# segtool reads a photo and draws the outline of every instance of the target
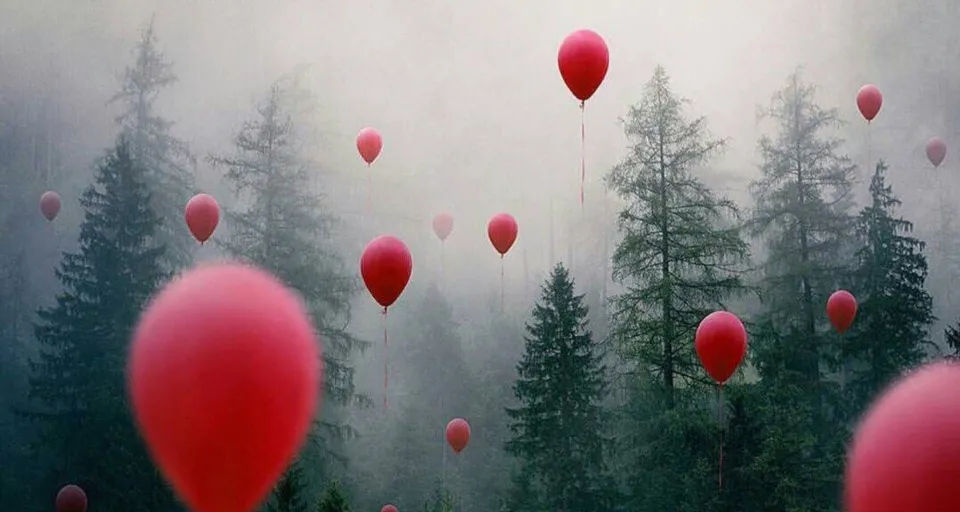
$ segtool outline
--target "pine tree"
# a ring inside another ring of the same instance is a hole
[[[584,296],[575,294],[574,283],[567,270],[561,265],[557,265],[542,288],[541,300],[534,306],[531,322],[526,325],[525,350],[517,369],[518,377],[513,388],[520,406],[507,409],[513,435],[507,444],[507,449],[533,470],[544,491],[540,501],[549,509],[570,512],[606,511],[611,497],[604,451],[610,440],[604,435],[604,413],[600,405],[607,392],[605,370],[586,323],[587,309],[583,304]]]
[[[709,138],[704,117],[688,121],[683,112],[685,101],[673,94],[666,71],[659,65],[645,87],[642,102],[631,107],[624,126],[631,144],[628,155],[608,174],[608,183],[627,204],[618,217],[622,238],[613,255],[614,278],[627,283],[627,290],[616,298],[613,316],[615,333],[630,360],[657,373],[661,377],[667,405],[671,408],[678,377],[689,379],[701,374],[690,341],[701,319],[722,304],[724,300],[744,290],[738,266],[746,262],[748,247],[732,224],[739,211],[731,201],[716,197],[693,173],[723,147],[725,141]]]
[[[339,482],[334,479],[328,486],[318,503],[317,508],[317,512],[350,512],[350,507],[348,502],[340,487]]]
[[[948,359],[956,361],[960,361],[960,322],[954,326],[948,326],[945,330],[944,334],[945,342],[950,351],[945,357]]]
[[[423,507],[423,512],[453,512],[455,509],[453,495],[446,489],[441,486],[437,486],[434,490],[425,503]]]
[[[146,170],[133,159],[129,145],[122,139],[99,167],[96,183],[85,190],[80,203],[86,213],[80,232],[79,253],[65,253],[56,274],[63,287],[54,306],[39,311],[40,322],[35,330],[41,349],[39,359],[32,363],[31,397],[44,406],[44,413],[36,415],[43,427],[39,447],[56,461],[54,470],[44,488],[50,496],[65,480],[80,483],[91,496],[97,496],[97,506],[108,510],[162,509],[172,503],[172,496],[156,472],[133,425],[126,398],[124,372],[128,340],[143,305],[166,277],[161,265],[164,249],[151,242],[160,222],[149,206],[150,195],[144,177]]]
[[[231,234],[217,239],[230,253],[271,271],[302,296],[311,314],[323,344],[324,398],[323,418],[309,446],[320,446],[325,456],[316,460],[343,459],[335,443],[355,433],[342,419],[343,407],[363,401],[364,397],[355,392],[353,367],[349,360],[363,343],[347,332],[351,296],[357,289],[356,277],[348,271],[333,242],[333,229],[338,220],[325,210],[323,199],[315,190],[314,180],[320,173],[319,167],[308,158],[304,122],[307,117],[302,110],[310,107],[295,77],[284,77],[272,86],[266,98],[257,108],[256,118],[246,123],[233,140],[236,147],[234,155],[210,157],[211,164],[225,171],[226,178],[235,186],[243,208],[226,212],[231,226]],[[317,476],[320,472],[312,459],[310,473]]]
[[[893,378],[924,360],[930,342],[927,329],[934,320],[931,297],[924,288],[928,271],[923,242],[911,236],[914,224],[900,217],[895,217],[895,210],[901,204],[883,178],[888,166],[881,160],[877,165],[870,184],[871,203],[861,210],[857,222],[857,232],[863,244],[856,254],[858,267],[855,273],[855,293],[859,301],[858,316],[849,336],[842,341],[846,361],[852,362],[851,388],[858,410],[862,410]]]
[[[134,63],[126,68],[122,77],[121,89],[111,98],[110,103],[122,103],[123,111],[116,119],[130,144],[133,156],[146,170],[145,180],[152,193],[151,205],[164,222],[156,234],[159,242],[167,247],[166,256],[168,269],[175,270],[189,264],[195,244],[183,222],[183,210],[193,191],[194,177],[190,167],[194,160],[186,143],[171,134],[172,122],[157,114],[155,104],[160,94],[178,81],[170,63],[159,49],[152,18],[142,30],[140,40],[136,46]]]
[[[305,486],[303,480],[303,471],[298,461],[294,460],[276,485],[274,489],[272,502],[268,508],[269,512],[307,512],[308,508],[308,502],[303,496]]]

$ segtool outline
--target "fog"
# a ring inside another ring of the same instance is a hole
[[[640,1],[610,0],[443,1],[205,0],[0,0],[0,102],[37,101],[27,115],[46,115],[58,153],[70,159],[46,166],[60,170],[46,180],[74,194],[91,181],[93,163],[116,138],[116,107],[107,103],[118,87],[118,77],[132,59],[140,28],[152,18],[160,46],[180,80],[159,98],[159,114],[176,122],[171,130],[198,154],[197,187],[228,198],[230,190],[201,157],[230,150],[231,138],[273,81],[299,66],[308,65],[309,85],[319,98],[320,158],[328,175],[317,179],[334,212],[345,221],[338,239],[351,266],[367,241],[379,234],[396,234],[409,245],[415,260],[412,283],[388,316],[390,332],[415,319],[425,291],[433,283],[445,291],[465,332],[491,322],[499,307],[501,261],[486,239],[486,221],[501,210],[514,214],[521,228],[517,244],[504,259],[505,317],[518,326],[526,317],[546,271],[563,260],[600,295],[612,293],[616,286],[591,263],[608,255],[616,236],[613,221],[618,202],[601,187],[601,177],[623,157],[627,143],[619,119],[639,97],[656,64],[664,64],[677,93],[690,100],[688,114],[706,116],[712,134],[730,139],[727,150],[702,171],[706,182],[747,209],[752,205],[746,185],[758,176],[757,139],[773,128],[756,113],[799,65],[817,90],[820,104],[840,109],[847,152],[862,165],[881,156],[891,164],[890,181],[905,203],[902,213],[915,222],[921,238],[936,236],[940,213],[930,195],[958,185],[955,172],[935,183],[922,149],[928,137],[940,135],[951,149],[960,139],[960,115],[955,98],[960,89],[960,75],[951,64],[960,54],[954,29],[959,9],[951,0],[907,1],[831,0]],[[605,82],[586,105],[586,198],[580,206],[580,108],[559,77],[556,54],[562,38],[579,27],[595,29],[609,44],[611,64]],[[358,387],[378,402],[382,393],[382,325],[378,309],[365,291],[356,296],[350,330],[374,344],[358,361]],[[522,340],[485,340],[466,334],[464,344],[474,367],[507,349],[506,359],[518,357]],[[878,83],[887,100],[877,121],[867,128],[855,107],[854,94],[866,82]],[[384,151],[369,170],[357,156],[354,137],[363,126],[374,126],[384,135]],[[80,215],[74,199],[65,199],[64,220],[57,226],[61,249],[73,247]],[[429,222],[440,211],[452,212],[454,232],[441,249]],[[37,280],[51,280],[57,254],[52,247],[47,260],[30,267]],[[391,365],[393,401],[403,396],[403,360]],[[370,435],[384,435],[382,417],[360,416]],[[943,280],[930,286],[936,299],[954,300]],[[946,309],[933,332],[934,340],[957,315]],[[411,349],[399,334],[390,340],[390,354]],[[12,129],[18,119],[0,119],[0,128]],[[856,196],[866,196],[865,170]],[[957,169],[949,151],[944,170]],[[211,248],[199,258],[217,257]],[[931,261],[933,274],[943,270]]]

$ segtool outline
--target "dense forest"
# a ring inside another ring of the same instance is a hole
[[[957,183],[950,149],[960,126],[960,111],[945,99],[960,87],[960,76],[925,65],[884,40],[959,18],[955,5],[934,0],[900,5],[896,19],[874,34],[878,49],[869,62],[896,62],[896,74],[867,63],[849,79],[883,84],[884,108],[869,125],[852,108],[856,91],[825,91],[798,65],[759,99],[754,161],[731,176],[726,156],[733,140],[713,126],[668,65],[654,65],[644,82],[626,84],[632,100],[619,108],[622,137],[602,159],[588,151],[584,203],[558,188],[525,202],[521,185],[495,193],[522,199],[496,202],[477,213],[480,189],[466,179],[379,174],[381,162],[361,164],[348,137],[330,136],[329,101],[308,77],[337,71],[296,66],[269,78],[250,101],[233,103],[232,126],[205,128],[204,142],[186,139],[165,102],[186,71],[164,52],[166,30],[152,19],[126,28],[138,36],[109,91],[66,91],[48,76],[0,77],[0,260],[0,510],[46,511],[63,485],[78,484],[89,498],[89,510],[170,512],[187,510],[155,464],[130,412],[126,375],[131,336],[149,299],[183,271],[214,260],[238,260],[269,271],[301,298],[323,348],[322,402],[303,445],[261,506],[264,512],[377,510],[390,503],[403,512],[840,511],[846,452],[859,419],[893,380],[922,363],[960,356],[960,300],[952,286],[960,274],[956,210],[948,191]],[[410,242],[414,277],[387,314],[367,295],[357,262],[365,243],[385,233]],[[748,357],[721,390],[702,368],[693,342],[701,320],[715,310],[732,311],[747,325]],[[184,221],[184,205],[201,191],[216,196],[224,213],[211,240],[199,245]],[[500,255],[487,245],[486,218],[517,204],[518,242]],[[826,312],[827,299],[839,288],[852,293],[860,304],[850,330],[836,332]],[[417,194],[441,186],[423,179],[471,190],[464,202],[430,203]],[[454,417],[469,421],[469,444],[461,451],[450,448],[444,430]],[[922,147],[935,134],[949,147],[943,164],[928,162]],[[47,190],[58,190],[63,209],[49,221],[37,206]],[[90,127],[76,102],[109,112],[114,124]],[[922,126],[883,125],[901,112],[927,116]],[[453,229],[435,238],[430,221],[446,209]],[[573,161],[546,180],[575,180]],[[957,41],[944,40],[943,53],[957,54]]]

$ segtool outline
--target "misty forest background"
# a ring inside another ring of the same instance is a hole
[[[881,388],[907,368],[960,351],[956,206],[960,79],[955,25],[959,6],[951,0],[811,2],[745,2],[741,13],[709,2],[676,2],[657,8],[598,2],[560,9],[548,20],[525,2],[422,2],[412,9],[397,2],[362,2],[336,7],[320,2],[166,2],[0,2],[0,377],[0,510],[46,511],[63,483],[78,483],[89,493],[92,510],[182,510],[147,457],[127,409],[123,374],[130,329],[149,294],[179,270],[202,260],[237,257],[271,270],[307,300],[324,344],[326,395],[310,441],[276,487],[264,511],[374,510],[391,501],[403,511],[837,511],[845,445],[858,417]],[[579,111],[556,72],[555,51],[562,36],[581,25],[597,29],[611,48],[611,74],[587,108],[587,191],[583,211],[578,203]],[[382,317],[357,278],[357,260],[364,243],[385,232],[406,240],[415,257],[413,280],[389,316],[389,354],[382,349]],[[721,422],[717,394],[693,353],[693,332],[704,314],[725,307],[743,318],[750,332],[748,362],[725,388]],[[201,247],[191,239],[181,216],[186,200],[199,190],[215,195],[227,213],[212,242]],[[504,260],[505,303],[500,303],[500,261],[486,239],[485,221],[500,210],[513,213],[521,226],[518,242]],[[837,288],[851,289],[861,303],[855,326],[843,337],[831,330],[824,314],[825,298]],[[354,152],[353,135],[366,124],[384,132],[385,152],[369,171]],[[865,82],[877,83],[886,95],[882,112],[869,129],[854,108],[853,94]],[[470,445],[456,457],[445,443],[442,429],[458,415],[473,426]],[[951,147],[944,165],[935,171],[922,154],[925,141],[936,134]],[[430,218],[444,209],[454,214],[455,229],[443,248],[430,230]],[[51,224],[39,214],[37,200],[49,188],[64,197],[63,211]],[[383,409],[382,364],[390,357],[389,408]],[[717,485],[722,423],[724,452],[722,492]]]

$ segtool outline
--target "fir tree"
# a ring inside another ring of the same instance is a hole
[[[605,448],[609,441],[604,434],[603,412],[600,405],[607,392],[606,370],[594,345],[586,320],[588,312],[583,303],[584,296],[575,294],[574,283],[566,269],[558,264],[542,289],[541,300],[534,306],[531,323],[526,324],[525,350],[517,369],[518,377],[513,388],[520,406],[507,409],[513,435],[507,444],[507,450],[519,458],[533,470],[544,492],[540,499],[547,509],[571,512],[606,511],[611,497],[605,459]]]
[[[948,359],[956,361],[960,361],[960,322],[954,326],[949,326],[945,329],[944,334],[945,342],[950,351],[945,357]]]
[[[338,481],[334,480],[328,486],[318,503],[317,508],[317,512],[350,512],[350,507],[345,495],[343,494]]]
[[[193,191],[194,177],[190,167],[194,161],[186,143],[171,134],[173,123],[156,113],[155,104],[160,94],[178,81],[171,64],[160,51],[152,18],[142,30],[140,40],[136,46],[134,63],[126,68],[122,76],[121,89],[111,98],[110,103],[120,102],[124,109],[116,119],[130,145],[133,156],[146,170],[145,180],[152,193],[151,206],[164,221],[155,236],[166,248],[166,263],[173,271],[190,263],[191,251],[195,244],[183,222],[183,210]]]
[[[437,486],[424,504],[423,508],[423,512],[453,512],[455,509],[453,495],[446,489],[441,486]]]
[[[32,364],[31,397],[44,406],[40,448],[58,461],[45,489],[51,496],[67,480],[81,484],[91,496],[96,496],[98,506],[108,510],[163,509],[172,503],[172,497],[153,467],[132,422],[126,398],[124,371],[129,337],[143,305],[166,277],[161,265],[164,249],[153,244],[153,236],[160,222],[149,205],[150,196],[145,179],[146,169],[133,159],[129,145],[122,139],[99,167],[96,183],[85,190],[80,203],[86,213],[80,232],[79,253],[65,253],[56,274],[63,288],[52,308],[40,310],[36,333],[41,349],[39,359]]]
[[[234,139],[236,148],[233,155],[210,157],[211,164],[225,171],[225,176],[235,187],[244,208],[226,212],[232,228],[229,236],[217,239],[231,254],[251,262],[272,272],[301,295],[310,312],[323,344],[324,386],[325,401],[322,419],[310,445],[319,446],[326,456],[311,461],[311,475],[323,473],[313,464],[316,460],[343,459],[336,441],[353,435],[353,430],[341,420],[344,415],[342,407],[364,401],[364,397],[355,393],[354,370],[349,359],[363,344],[345,330],[349,319],[350,298],[357,288],[356,279],[346,268],[332,241],[336,218],[327,212],[313,180],[320,175],[320,168],[308,158],[304,124],[304,109],[311,107],[295,79],[285,77],[272,86],[265,100],[257,107],[255,119],[245,123]]]
[[[608,174],[608,183],[627,204],[618,216],[622,238],[613,255],[614,278],[627,283],[627,290],[615,299],[614,324],[615,333],[630,360],[661,376],[668,407],[672,405],[677,378],[692,378],[700,372],[690,341],[702,317],[721,306],[723,300],[745,289],[738,266],[746,261],[748,248],[731,222],[738,213],[733,202],[716,196],[692,173],[723,147],[725,141],[709,138],[704,117],[688,121],[683,112],[685,101],[673,94],[666,71],[659,65],[645,87],[642,102],[631,107],[624,125],[630,144],[629,154]]]
[[[929,342],[927,329],[933,321],[932,299],[924,287],[928,271],[923,242],[911,236],[914,224],[900,217],[895,217],[895,210],[901,204],[883,178],[888,166],[881,159],[870,182],[871,203],[861,210],[857,222],[857,232],[863,245],[856,253],[857,262],[855,294],[859,302],[858,316],[850,335],[842,340],[845,360],[853,362],[850,383],[857,407],[862,410],[893,378],[924,360]]]
[[[269,512],[307,512],[309,503],[303,496],[305,486],[303,480],[303,471],[298,461],[294,460],[291,464],[276,485],[274,489],[272,502],[268,508]]]

